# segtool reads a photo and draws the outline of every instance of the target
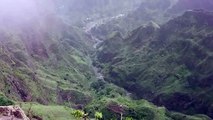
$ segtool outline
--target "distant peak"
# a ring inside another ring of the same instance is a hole
[[[201,20],[207,22],[213,22],[212,20],[213,16],[213,12],[211,12],[201,9],[197,9],[195,10],[189,10],[184,13],[183,17],[185,17],[190,18],[188,17],[192,16],[197,20]]]
[[[187,14],[194,14],[192,15],[201,14],[213,14],[213,12],[210,12],[203,9],[195,9],[193,10],[188,10],[184,13]]]
[[[180,24],[177,26],[181,26],[179,25],[181,24],[186,27],[189,27],[193,25],[196,26],[204,26],[213,27],[213,12],[205,11],[207,10],[198,9],[196,10],[189,10],[187,11],[182,15],[171,20],[170,21],[169,23],[176,24]]]

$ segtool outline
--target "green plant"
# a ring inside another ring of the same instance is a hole
[[[133,120],[133,118],[131,117],[126,117],[125,120]]]
[[[95,119],[98,120],[102,119],[103,118],[103,114],[100,112],[95,112]]]
[[[79,110],[74,110],[72,113],[72,114],[76,119],[80,119],[84,117],[84,115],[85,115],[83,111]]]

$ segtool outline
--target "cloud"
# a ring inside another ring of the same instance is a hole
[[[20,14],[23,18],[23,15],[32,15],[36,14],[37,10],[36,4],[34,0],[0,0],[0,15],[11,16],[19,16],[20,18]]]
[[[23,23],[28,22],[34,20],[41,20],[46,16],[50,14],[53,14],[54,4],[53,6],[52,0],[0,0],[0,23],[4,23],[2,24],[9,23]]]

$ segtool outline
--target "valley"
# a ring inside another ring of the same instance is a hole
[[[1,10],[0,19],[0,119],[13,118],[22,120],[21,116],[17,116],[17,114],[22,114],[24,120],[68,120],[85,119],[108,120],[202,120],[212,120],[213,116],[213,79],[213,44],[212,40],[213,36],[213,2],[210,0],[204,0],[202,3],[198,0],[116,0],[66,0],[62,1],[58,0],[40,0],[36,1],[30,0],[8,0],[8,2],[4,1],[0,1]],[[7,115],[5,111],[14,111]],[[15,2],[20,5],[14,6]],[[21,111],[16,113],[17,109]]]
[[[190,26],[184,27],[180,24],[187,24],[187,22],[190,22],[189,17],[196,18],[200,15],[211,17],[211,13],[206,13],[203,11],[188,11],[184,15],[172,20],[159,28],[152,25],[147,26],[136,29],[134,33],[124,40],[119,34],[112,38],[104,42],[102,48],[99,52],[97,58],[99,62],[98,65],[103,69],[103,73],[106,81],[112,82],[119,86],[124,88],[129,91],[133,92],[139,99],[144,98],[157,104],[162,105],[168,105],[167,108],[174,110],[182,110],[181,106],[187,107],[185,112],[188,113],[192,112],[186,110],[189,109],[193,111],[206,112],[211,116],[212,111],[209,105],[205,106],[199,105],[201,101],[208,104],[210,98],[204,99],[205,94],[203,94],[204,90],[200,95],[196,89],[200,88],[204,89],[211,90],[211,86],[199,85],[194,86],[194,84],[199,84],[198,81],[190,81],[192,80],[190,76],[194,76],[197,72],[191,70],[198,66],[195,61],[200,60],[199,56],[193,58],[194,62],[191,61],[189,62],[190,57],[184,54],[179,53],[186,52],[194,52],[195,47],[201,47],[199,46],[192,46],[193,50],[191,51],[187,45],[191,46],[191,43],[181,43],[188,41],[184,41],[189,35],[185,35],[186,38],[182,38],[175,35],[181,35],[185,33],[181,33],[186,30],[187,32],[185,34],[189,34],[192,32],[199,33],[197,27],[203,26],[199,23],[200,26],[195,26],[198,24],[199,20],[194,23],[189,23],[191,26]],[[211,75],[212,71],[210,70],[202,75],[203,77],[201,81],[205,79],[210,80],[207,76]],[[203,49],[202,55],[206,55],[208,62],[208,55],[212,56],[211,55],[210,49],[209,54],[205,54],[204,51],[209,51]],[[187,31],[193,26],[195,31]],[[203,98],[200,102],[199,96],[202,94]],[[207,64],[211,66],[212,62],[210,62]],[[205,39],[205,34],[201,38]],[[186,61],[184,61],[184,57],[187,57]],[[210,25],[208,30],[211,31]],[[179,38],[177,42],[175,38]],[[206,63],[202,63],[200,67]],[[173,25],[178,25],[174,28]],[[190,90],[190,95],[187,94]],[[166,67],[167,65],[173,67]],[[194,95],[192,91],[196,92]],[[194,107],[196,103],[197,108]],[[168,75],[164,74],[168,72]],[[198,45],[193,42],[193,44]],[[193,99],[193,102],[190,100]],[[211,57],[209,60],[211,61]],[[177,48],[173,47],[176,46]]]

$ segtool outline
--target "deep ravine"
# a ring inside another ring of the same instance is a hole
[[[90,22],[87,23],[84,28],[83,27],[85,33],[93,40],[91,41],[94,41],[93,47],[96,51],[98,48],[98,47],[103,41],[97,38],[92,31],[92,29],[106,23],[116,19],[118,19],[125,16],[125,14],[118,14],[118,15],[111,17],[104,18],[100,19]],[[99,68],[95,67],[97,66],[92,65],[94,71],[97,79],[102,80],[104,80],[104,76],[103,75],[100,71]],[[90,59],[94,60],[93,58]]]
[[[98,27],[103,24],[107,24],[107,22],[111,22],[110,21],[118,19],[122,17],[125,17],[125,14],[118,14],[118,15],[111,17],[101,19],[87,23],[84,28],[83,27],[85,33],[90,36],[90,37],[94,43],[93,47],[96,51],[98,50],[98,46],[104,41],[99,39],[98,39],[94,33],[92,31],[93,28]],[[101,72],[100,68],[99,68],[93,64],[92,65],[92,69],[93,69],[97,80],[102,80],[106,82],[104,79],[104,76]],[[131,97],[133,96],[133,94],[127,91],[124,92],[126,92],[126,96]],[[92,62],[94,62],[94,58],[91,58]]]

